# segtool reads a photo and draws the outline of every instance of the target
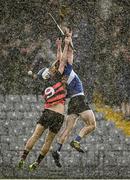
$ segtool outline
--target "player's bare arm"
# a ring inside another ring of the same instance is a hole
[[[57,61],[61,61],[62,57],[62,38],[58,38],[56,41],[57,51]]]
[[[69,46],[67,54],[67,62],[72,65],[73,63],[74,52],[72,48]]]
[[[65,41],[64,39],[65,44],[62,56],[59,67],[59,69],[58,69],[61,74],[63,74],[64,68],[67,62],[67,54],[70,42],[72,41],[71,37],[69,36],[70,37],[65,37]]]

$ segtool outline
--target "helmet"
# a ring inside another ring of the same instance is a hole
[[[49,68],[45,68],[45,69],[42,73],[42,78],[45,79],[49,79],[50,77],[50,75]]]

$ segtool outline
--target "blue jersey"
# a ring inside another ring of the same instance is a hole
[[[69,98],[80,95],[84,95],[84,92],[82,83],[80,79],[76,73],[74,71],[71,64],[67,63],[67,66],[65,67],[64,74],[66,76],[68,76],[67,85],[68,85],[67,90],[67,97]]]

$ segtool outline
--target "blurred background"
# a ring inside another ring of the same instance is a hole
[[[85,93],[89,102],[97,113],[97,120],[110,120],[107,126],[105,121],[101,122],[99,128],[92,138],[94,137],[100,151],[100,144],[102,144],[101,149],[109,135],[110,137],[110,142],[115,137],[113,141],[113,146],[115,149],[116,138],[119,137],[121,143],[125,143],[122,137],[130,136],[130,0],[75,0],[20,0],[0,0],[0,7],[1,11],[0,16],[1,21],[0,26],[1,39],[0,44],[0,89],[1,119],[4,129],[1,125],[1,132],[0,136],[2,144],[2,148],[8,150],[9,141],[8,137],[13,131],[17,135],[17,130],[12,125],[12,130],[9,130],[9,121],[12,117],[11,123],[17,123],[12,119],[22,118],[17,111],[22,113],[22,108],[31,113],[39,108],[35,98],[36,95],[37,101],[43,87],[43,84],[28,77],[27,73],[32,63],[36,62],[35,71],[36,73],[41,67],[51,65],[56,57],[56,51],[55,42],[59,33],[56,26],[48,14],[51,13],[59,24],[66,22],[73,28],[73,41],[76,51],[74,55],[74,70],[76,71],[83,82]],[[107,160],[115,158],[114,154],[112,150],[108,156],[101,153],[97,152],[97,156],[95,154],[90,157],[95,158],[99,157],[98,162],[101,166],[101,168],[96,171],[100,177],[104,177],[103,172],[107,178],[107,174],[102,170],[102,162],[100,158],[107,158]],[[126,139],[126,144],[121,144],[121,148],[124,158],[118,162],[124,167],[123,160],[125,159],[127,166],[130,162],[127,162],[128,158],[128,152],[130,145],[130,140]],[[130,174],[128,167],[126,168],[124,175],[128,178]],[[102,138],[104,137],[104,141],[100,141],[96,140],[96,133]],[[27,116],[23,109],[25,121],[29,117],[30,119],[36,115]],[[14,142],[13,151],[14,155],[18,148]],[[114,177],[122,177],[120,169]],[[24,122],[23,127],[21,133],[27,133]],[[109,129],[107,134],[103,131],[106,127]],[[92,165],[90,169],[86,170],[83,177],[85,177],[85,173],[91,171]],[[116,127],[121,129],[121,132],[117,133]],[[112,170],[107,167],[106,172],[112,172]],[[14,174],[10,177],[22,177]],[[112,127],[113,135],[109,131]],[[6,177],[6,170],[2,177]],[[117,157],[123,157],[119,153]],[[91,175],[87,177],[99,177]],[[125,135],[121,135],[122,130]],[[20,146],[24,142],[20,141]],[[124,149],[128,151],[124,154]],[[108,175],[108,177],[113,177],[113,175]],[[30,125],[27,126],[31,129]],[[25,142],[27,140],[23,138]]]
[[[62,20],[70,24],[73,30],[73,40],[76,51],[74,59],[74,68],[81,78],[83,82],[89,101],[93,101],[94,94],[100,94],[103,98],[106,105],[117,106],[122,109],[126,116],[130,116],[130,109],[129,105],[130,97],[130,54],[129,50],[130,46],[130,2],[127,0],[120,1],[116,0],[92,0],[74,1],[68,0],[32,1],[7,0],[9,1],[1,1],[1,23],[0,27],[1,37],[0,50],[1,48],[0,75],[0,94],[40,94],[40,86],[37,82],[33,82],[27,75],[28,68],[34,61],[38,61],[37,69],[41,67],[50,65],[55,59],[56,52],[55,45],[55,41],[58,35],[58,31],[54,23],[47,13],[52,13],[59,24]]]

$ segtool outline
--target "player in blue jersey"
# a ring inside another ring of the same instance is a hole
[[[64,71],[64,75],[67,79],[67,85],[68,83],[67,92],[67,98],[70,98],[70,100],[68,104],[68,111],[66,121],[66,126],[59,137],[58,144],[57,142],[56,146],[52,152],[52,155],[57,166],[60,167],[62,166],[60,162],[60,153],[62,146],[64,143],[68,138],[72,130],[75,125],[76,121],[79,117],[80,116],[83,120],[85,123],[85,125],[80,131],[73,141],[71,141],[70,145],[78,151],[83,153],[84,152],[81,148],[80,146],[80,142],[82,138],[90,133],[96,128],[96,124],[95,117],[93,112],[90,108],[88,104],[85,100],[85,97],[82,83],[80,79],[76,73],[74,71],[72,66],[73,62],[73,51],[70,46],[68,49],[67,58],[68,58],[67,62],[68,62]],[[61,54],[61,45],[59,42],[58,47],[58,53]],[[61,55],[58,56],[61,57]]]

